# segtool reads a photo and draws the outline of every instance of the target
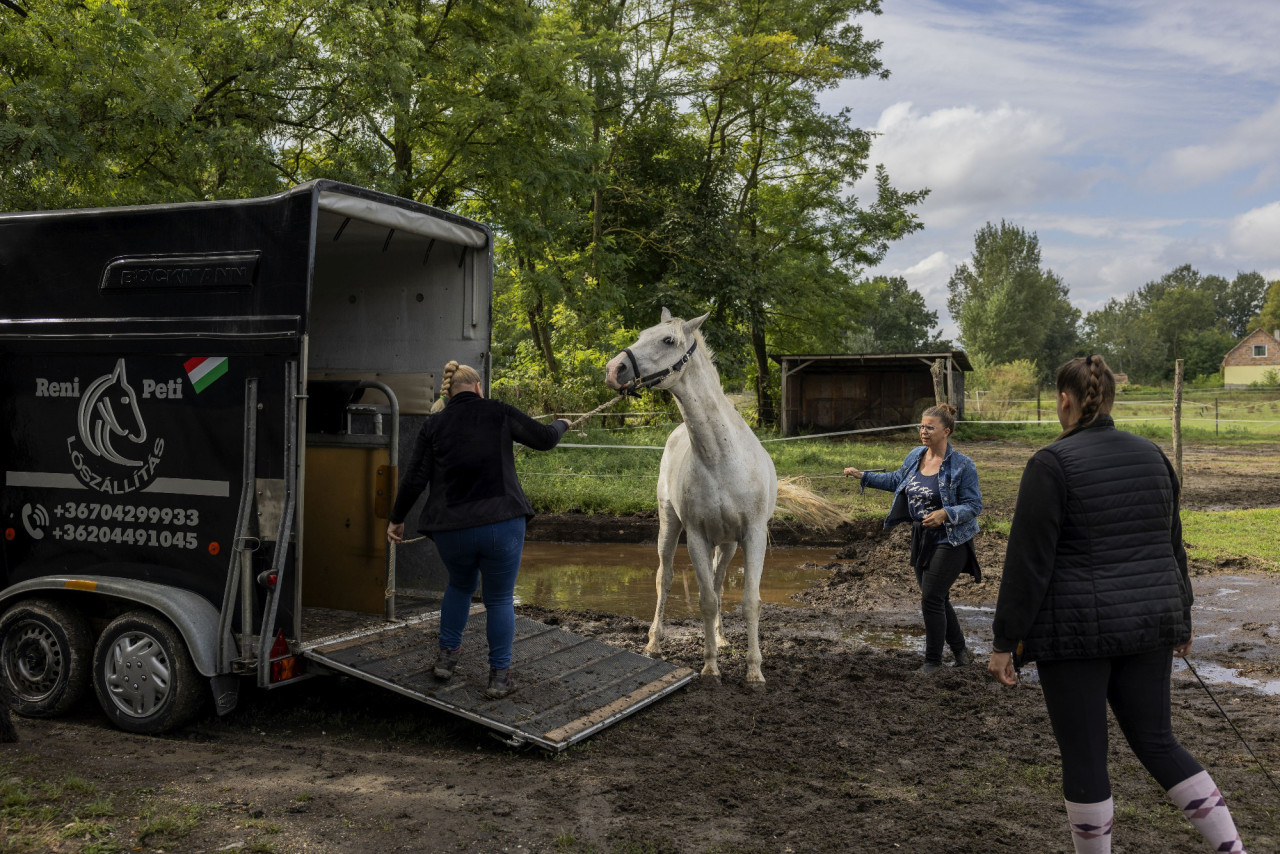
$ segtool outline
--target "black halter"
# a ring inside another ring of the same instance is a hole
[[[619,390],[622,394],[635,397],[639,397],[640,390],[652,388],[673,372],[679,372],[690,360],[697,347],[696,338],[692,344],[679,360],[670,367],[646,376],[642,376],[637,362],[630,348],[625,348],[622,352],[626,354],[634,375],[633,379],[620,386]]]

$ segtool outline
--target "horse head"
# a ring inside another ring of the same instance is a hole
[[[684,368],[700,345],[705,346],[698,329],[708,317],[709,313],[687,321],[674,317],[663,307],[660,323],[641,332],[636,341],[613,358],[606,366],[606,383],[610,388],[628,393],[634,393],[646,388],[668,389],[678,381]]]
[[[103,458],[121,465],[140,466],[141,461],[127,459],[113,449],[112,442],[114,436],[122,436],[136,443],[145,442],[147,434],[137,403],[137,395],[127,382],[123,357],[117,363],[112,373],[98,378],[86,390],[80,402],[78,422],[81,440],[90,451]]]

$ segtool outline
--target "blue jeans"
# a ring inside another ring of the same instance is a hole
[[[439,647],[453,649],[460,645],[469,614],[472,596],[483,578],[482,600],[486,610],[486,628],[490,666],[498,669],[510,666],[514,633],[514,587],[522,555],[526,524],[526,517],[520,516],[512,519],[464,529],[436,532],[433,537],[437,550],[450,575],[441,607]]]

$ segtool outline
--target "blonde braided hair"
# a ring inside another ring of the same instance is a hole
[[[461,365],[455,360],[450,360],[446,365],[442,373],[441,390],[440,396],[433,404],[430,411],[436,413],[444,409],[451,395],[452,386],[455,381],[461,385],[478,385],[481,381],[480,374],[473,368],[466,365]]]

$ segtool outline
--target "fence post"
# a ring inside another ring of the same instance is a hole
[[[1038,382],[1037,384],[1037,397],[1036,401],[1037,405],[1036,407],[1037,415],[1037,423],[1041,423],[1041,388]]]
[[[943,376],[945,369],[945,365],[943,359],[935,359],[931,368],[935,394],[935,405],[943,403],[947,400]]]
[[[1215,422],[1215,437],[1219,436],[1219,399],[1215,396],[1214,400]]]
[[[1183,480],[1183,468],[1182,464],[1183,452],[1181,425],[1184,373],[1184,359],[1176,359],[1175,364],[1174,399],[1172,429],[1173,448],[1175,457],[1174,466],[1180,485]]]

